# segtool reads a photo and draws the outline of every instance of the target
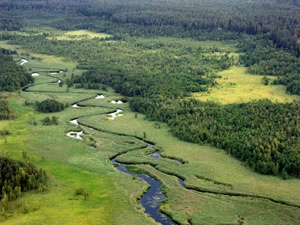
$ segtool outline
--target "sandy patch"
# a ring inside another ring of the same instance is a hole
[[[76,119],[73,120],[69,122],[75,125],[79,125],[78,122],[78,120]]]
[[[73,104],[72,107],[75,108],[82,108],[76,104]]]
[[[122,100],[118,100],[116,101],[114,100],[110,102],[113,104],[123,104],[123,101]]]
[[[21,61],[20,65],[25,65],[23,64],[28,63],[28,60],[24,59],[21,59]]]
[[[51,72],[50,75],[55,75],[63,73],[63,71],[61,70],[57,72]]]
[[[83,135],[83,131],[78,132],[72,131],[70,132],[69,133],[68,131],[67,136],[73,138],[80,140],[83,140],[82,135]]]
[[[114,120],[116,117],[121,116],[123,115],[121,113],[124,111],[120,109],[118,109],[114,112],[107,115],[109,116],[108,119],[110,120]]]
[[[35,72],[33,74],[32,72],[32,77],[36,77],[41,75],[40,74]]]
[[[98,95],[94,98],[97,99],[101,99],[106,98],[102,95]]]

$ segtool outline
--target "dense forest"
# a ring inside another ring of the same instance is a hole
[[[14,62],[12,56],[10,55],[17,52],[12,52],[4,49],[0,49],[0,91],[15,91],[21,89],[21,87],[33,82],[33,79],[31,75],[25,71],[25,70],[22,66],[17,64],[17,62]]]
[[[35,165],[27,160],[24,161],[14,160],[10,158],[0,156],[0,190],[1,188],[0,196],[1,202],[0,200],[0,205],[3,209],[3,211],[7,207],[8,201],[11,201],[21,197],[23,192],[36,189],[42,192],[42,191],[46,190],[47,176],[45,171],[41,169],[37,169]]]
[[[81,1],[59,1],[55,0],[39,1],[5,0],[0,4],[3,14],[2,18],[9,18],[5,21],[1,20],[2,29],[22,29],[21,25],[13,25],[20,23],[20,16],[17,17],[13,14],[22,11],[30,11],[31,14],[21,14],[28,18],[54,18],[59,14],[61,20],[50,20],[53,24],[62,29],[98,29],[98,31],[105,32],[110,29],[113,33],[119,24],[125,25],[125,29],[133,34],[164,35],[188,35],[197,37],[202,30],[211,30],[220,29],[237,32],[244,32],[252,35],[270,33],[270,38],[275,42],[278,47],[288,48],[299,54],[299,46],[297,46],[297,41],[300,35],[300,25],[299,2],[291,0],[286,1],[276,0],[258,1],[260,0],[247,1],[225,0],[227,1],[215,0],[203,0],[199,1],[189,0],[182,1],[174,0],[167,2],[159,0],[143,2],[145,1],[131,0],[96,1],[86,0],[83,5]],[[61,18],[63,14],[69,19]]]
[[[274,103],[268,100],[255,101],[248,103],[226,105],[222,106],[214,103],[206,102],[201,102],[194,99],[178,101],[160,99],[160,101],[151,99],[133,99],[130,103],[133,109],[145,113],[149,118],[165,122],[170,126],[172,132],[182,140],[203,144],[209,143],[217,147],[224,149],[230,154],[243,161],[249,166],[255,170],[263,174],[281,174],[285,176],[288,174],[296,176],[300,176],[300,162],[299,147],[300,125],[299,105],[295,103],[288,103],[284,104]]]

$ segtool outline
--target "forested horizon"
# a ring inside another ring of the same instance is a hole
[[[298,1],[284,1],[276,0],[260,1],[256,0],[250,1],[242,1],[230,0],[224,1],[218,0],[208,1],[204,0],[200,1],[189,0],[183,1],[176,0],[168,1],[142,1],[132,0],[94,1],[90,0],[80,1],[58,1],[54,0],[32,1],[15,0],[11,1],[5,0],[0,3],[1,8],[0,25],[0,30],[21,31],[24,27],[34,25],[37,19],[41,25],[51,26],[63,30],[72,30],[85,29],[112,34],[114,39],[118,40],[126,39],[126,35],[143,37],[170,36],[182,38],[192,38],[198,40],[243,40],[245,34],[260,38],[254,38],[255,42],[245,42],[243,64],[249,67],[249,72],[255,74],[267,74],[279,77],[274,84],[282,84],[287,86],[287,93],[300,94],[299,84],[300,78],[299,64],[300,48],[299,40],[300,34],[300,7]],[[2,33],[2,39],[10,39]],[[277,53],[271,49],[277,48]]]

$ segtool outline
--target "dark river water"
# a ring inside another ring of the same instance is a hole
[[[150,187],[147,191],[142,197],[139,202],[145,210],[145,212],[157,222],[158,222],[164,225],[172,225],[176,224],[172,219],[167,216],[159,211],[160,202],[166,198],[162,193],[161,190],[162,184],[150,176],[143,174],[137,174],[127,170],[124,164],[116,162],[115,158],[111,160],[114,164],[115,164],[117,169],[122,172],[139,178],[146,182],[150,185]]]

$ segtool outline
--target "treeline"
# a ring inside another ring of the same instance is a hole
[[[1,12],[5,15],[10,15],[15,19],[18,14],[18,18],[43,19],[45,23],[51,24],[61,29],[92,29],[101,32],[106,32],[110,30],[115,34],[118,33],[118,28],[123,32],[125,27],[127,33],[134,35],[144,35],[169,36],[182,35],[196,38],[204,30],[216,30],[221,29],[227,31],[233,31],[239,33],[247,33],[252,35],[263,34],[271,34],[270,38],[278,47],[293,50],[298,56],[300,53],[300,49],[297,41],[300,36],[300,6],[298,2],[291,0],[287,1],[271,0],[262,1],[258,0],[247,1],[223,0],[187,0],[189,1],[172,0],[167,2],[162,0],[154,1],[142,2],[138,0],[117,0],[96,2],[91,0],[81,1],[69,1],[46,0],[39,1],[3,0],[0,4]]]
[[[164,122],[168,124],[172,132],[181,139],[190,142],[205,144],[210,144],[219,148],[224,149],[231,155],[243,161],[257,172],[264,174],[282,175],[284,178],[288,175],[295,176],[300,176],[300,142],[299,138],[300,134],[300,105],[295,103],[273,103],[268,100],[255,101],[248,103],[221,105],[209,102],[201,102],[194,99],[186,100],[157,98],[157,99],[134,98],[129,102],[133,110],[146,114],[148,118]]]
[[[0,30],[8,31],[12,31],[21,30],[23,26],[22,27],[22,23],[17,19],[12,17],[3,17],[3,13],[1,16],[0,14]]]
[[[245,36],[238,47],[242,53],[240,57],[240,62],[244,65],[248,67],[248,72],[253,74],[268,75],[272,75],[278,78],[271,83],[274,85],[282,84],[286,86],[287,93],[293,94],[300,95],[300,58],[298,58],[293,54],[282,49],[275,48],[274,44],[270,41],[260,36]]]
[[[15,119],[17,117],[16,112],[15,114],[11,108],[10,108],[6,98],[0,97],[0,120],[4,120]]]
[[[133,73],[129,73],[121,69],[117,70],[103,66],[102,69],[95,71],[89,71],[82,74],[82,75],[75,78],[74,81],[76,87],[83,87],[87,85],[92,87],[96,84],[102,84],[113,87],[116,91],[130,97],[135,96],[152,96],[163,95],[168,97],[185,96],[191,92],[198,92],[207,91],[207,87],[214,84],[214,78],[207,78],[201,75],[199,75],[193,79],[188,79],[191,78],[182,74],[165,76],[164,74],[146,73],[146,72],[141,75]]]
[[[46,187],[47,181],[47,175],[45,171],[41,169],[37,169],[34,164],[25,160],[25,161],[14,160],[10,158],[1,156],[0,159],[0,191],[1,189],[0,196],[0,206],[2,206],[3,210],[7,208],[8,202],[16,199],[21,197],[23,192],[36,189],[41,192],[45,191],[48,188]]]
[[[24,86],[34,81],[31,75],[27,73],[23,67],[15,62],[14,62],[12,57],[10,54],[14,52],[12,52],[4,49],[0,49],[0,91],[15,91],[20,89]]]

